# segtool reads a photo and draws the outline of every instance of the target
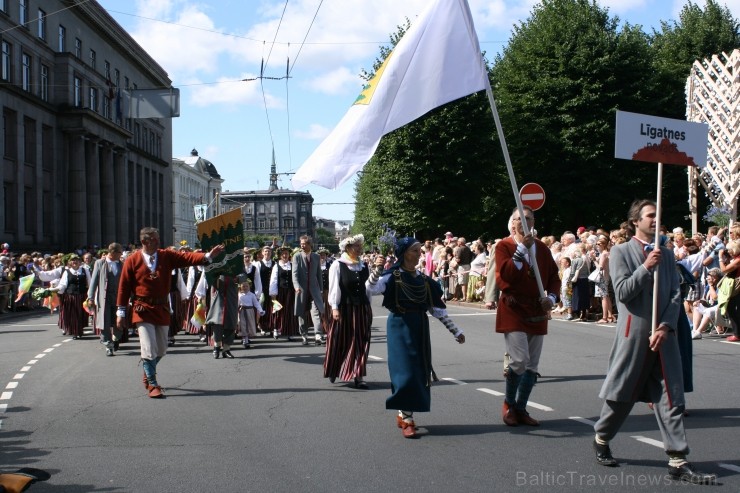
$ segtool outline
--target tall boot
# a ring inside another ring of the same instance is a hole
[[[527,370],[522,376],[516,393],[515,412],[518,423],[531,426],[539,426],[539,422],[530,417],[526,409],[529,397],[537,379],[537,373],[530,370]]]
[[[521,383],[522,376],[515,373],[508,365],[504,373],[506,384],[505,399],[502,410],[502,417],[505,424],[509,426],[517,426],[518,422],[515,415],[514,410],[516,399],[517,391]]]

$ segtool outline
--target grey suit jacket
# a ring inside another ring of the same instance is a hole
[[[664,324],[671,328],[668,338],[657,353],[649,350],[649,339],[651,332],[653,289],[653,274],[642,266],[646,256],[642,244],[634,238],[611,249],[610,264],[611,277],[618,305],[619,315],[615,338],[609,359],[607,374],[599,396],[608,400],[623,402],[658,402],[662,393],[662,381],[665,381],[670,400],[673,406],[684,405],[684,400],[681,359],[675,329],[679,314],[682,309],[678,278],[673,252],[662,246],[662,257],[659,266],[659,282],[658,325]]]
[[[310,272],[303,252],[296,253],[292,260],[292,279],[295,290],[296,289],[294,314],[301,317],[309,307],[307,306],[308,294],[310,292],[312,299],[316,301],[316,305],[320,313],[324,313],[324,304],[322,300],[323,286],[323,279],[320,267],[320,256],[314,252],[310,252]],[[296,291],[301,288],[300,294]]]

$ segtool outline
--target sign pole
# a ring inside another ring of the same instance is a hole
[[[656,228],[654,240],[655,248],[660,249],[660,230],[662,210],[662,192],[663,170],[663,163],[658,161],[657,193],[656,191]],[[652,310],[652,326],[651,335],[654,335],[657,327],[658,319],[658,311],[659,279],[659,269],[660,265],[658,265],[654,271],[653,301]]]

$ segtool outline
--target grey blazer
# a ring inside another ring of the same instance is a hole
[[[324,305],[322,296],[323,290],[323,279],[320,267],[320,256],[314,252],[310,252],[310,272],[308,272],[308,266],[304,254],[300,252],[295,254],[292,260],[292,279],[295,290],[296,289],[294,314],[297,316],[303,316],[307,309],[308,291],[310,293],[320,313],[324,313]],[[296,291],[301,288],[300,294]]]
[[[642,243],[635,239],[626,242],[611,249],[610,264],[611,276],[618,305],[619,315],[615,338],[609,359],[607,374],[599,395],[604,399],[622,402],[658,402],[662,393],[662,380],[664,380],[672,407],[684,405],[684,397],[681,360],[675,329],[679,314],[682,309],[678,278],[673,252],[661,246],[662,256],[659,266],[659,282],[658,325],[667,325],[670,329],[669,336],[657,353],[649,350],[649,338],[651,333],[653,274],[642,266],[646,256]]]

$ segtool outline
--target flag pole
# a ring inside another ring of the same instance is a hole
[[[497,109],[487,70],[482,54],[481,53],[480,60],[485,78],[485,88],[500,141],[513,193],[519,213],[524,234],[526,235],[530,233],[529,227],[526,222],[524,210],[519,193],[519,189],[516,182],[507,145]],[[459,0],[465,14],[466,27],[474,45],[479,47],[477,36],[474,31],[472,17],[467,0]],[[544,299],[545,294],[541,276],[538,267],[533,245],[529,250],[530,262],[533,268],[540,295]]]
[[[663,163],[658,161],[658,172],[656,198],[656,215],[655,219],[656,223],[656,228],[654,240],[655,249],[660,249],[660,230],[662,210],[662,192],[663,170]],[[653,276],[653,293],[652,316],[651,335],[654,335],[657,326],[658,318],[659,274],[659,270],[660,264],[654,269]]]

